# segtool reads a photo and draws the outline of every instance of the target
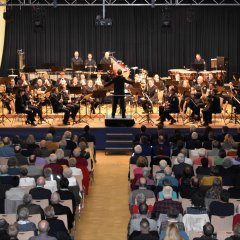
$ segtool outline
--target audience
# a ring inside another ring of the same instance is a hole
[[[11,146],[11,142],[9,137],[4,137],[2,141],[4,146],[0,147],[0,157],[10,157],[15,155],[14,149]]]
[[[214,226],[210,223],[209,222],[207,223],[203,226],[203,235],[201,237],[197,237],[192,240],[215,240],[216,238],[217,237],[213,236],[214,232]]]
[[[49,160],[49,164],[45,165],[43,169],[45,170],[46,168],[50,168],[52,170],[52,174],[59,175],[61,175],[63,172],[63,167],[57,163],[57,155],[53,153],[51,155],[50,153]]]

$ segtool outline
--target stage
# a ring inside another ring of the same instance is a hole
[[[52,126],[56,128],[57,135],[61,136],[63,132],[69,129],[74,133],[78,135],[82,133],[83,127],[88,124],[91,128],[91,133],[95,135],[97,144],[96,145],[97,149],[105,149],[105,142],[107,133],[131,133],[134,135],[139,132],[139,129],[143,124],[147,126],[149,135],[156,132],[158,122],[157,120],[159,117],[157,113],[155,113],[150,115],[150,119],[154,122],[150,123],[141,121],[142,117],[147,116],[144,114],[137,114],[127,115],[126,120],[134,119],[135,123],[132,127],[129,127],[121,125],[121,127],[107,127],[105,124],[106,115],[92,115],[91,118],[85,116],[82,120],[86,122],[74,123],[70,121],[71,124],[66,126],[62,124],[62,115],[56,117],[55,115],[50,115],[46,122],[40,123],[35,127],[25,124],[25,120],[20,118],[18,120],[15,115],[7,115],[8,119],[4,119],[4,123],[0,123],[0,136],[9,136],[20,135],[21,137],[25,137],[29,134],[34,134],[37,140],[43,139],[45,136],[49,127]],[[178,122],[172,125],[171,126],[167,120],[164,125],[165,132],[169,135],[173,134],[175,128],[181,129],[182,133],[185,134],[189,131],[189,127],[193,124],[199,128],[197,132],[202,133],[205,127],[200,126],[200,123],[191,123],[186,119],[183,124],[183,119],[180,114],[178,117]],[[221,130],[221,126],[227,125],[230,129],[230,134],[235,134],[239,124],[235,124],[232,120],[229,124],[229,119],[226,119],[225,122],[219,117],[221,116],[213,117],[213,122],[210,126],[214,128],[217,135]],[[114,120],[122,120],[120,115],[116,115],[116,117]],[[107,114],[107,120],[113,120],[108,116]],[[173,116],[176,118],[178,116]]]

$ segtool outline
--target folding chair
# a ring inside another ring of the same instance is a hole
[[[24,232],[19,232],[17,236],[18,239],[21,240],[26,240],[33,236],[34,236],[34,232],[32,231],[28,231]]]
[[[65,226],[68,230],[68,226],[67,215],[56,215],[54,216],[58,218],[58,219],[63,221],[65,225]]]
[[[72,200],[61,200],[61,205],[65,206],[70,208],[70,209],[73,214]]]
[[[0,214],[0,220],[2,218],[6,220],[9,224],[14,224],[16,222],[17,218],[16,214]]]
[[[211,222],[214,227],[216,231],[216,232],[221,231],[231,232],[232,230],[232,228],[233,216],[229,216],[223,217],[213,215],[212,217],[211,215]]]
[[[47,199],[42,199],[40,200],[36,199],[32,199],[32,203],[35,204],[40,205],[42,209],[45,209],[48,205],[49,207],[49,200]]]
[[[39,214],[31,214],[33,215],[29,215],[28,220],[36,224],[37,227],[38,225],[38,224],[41,220],[41,215]]]

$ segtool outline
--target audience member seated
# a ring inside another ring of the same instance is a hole
[[[226,134],[224,138],[224,140],[221,144],[221,147],[225,150],[229,150],[237,147],[237,146],[232,136],[233,135],[227,134]]]
[[[29,214],[29,210],[27,208],[23,207],[18,211],[18,220],[16,225],[19,231],[21,232],[30,231],[34,231],[34,235],[36,236],[38,235],[38,231],[36,226],[35,223],[32,222],[28,220]]]
[[[154,146],[153,145],[152,152],[152,156],[156,156],[158,154],[159,150],[160,149],[162,153],[162,155],[169,156],[170,156],[171,147],[170,147],[169,143],[166,143],[166,141],[163,135],[160,135],[158,139],[158,144]]]
[[[237,128],[237,133],[234,135],[233,136],[234,141],[236,142],[240,142],[240,127]]]
[[[142,155],[142,147],[140,145],[136,145],[134,148],[134,151],[131,157],[130,158],[129,164],[136,164],[137,158]]]
[[[226,151],[224,149],[220,149],[218,155],[218,157],[214,160],[214,164],[215,166],[220,165],[222,165],[222,163],[224,159],[226,156]]]
[[[232,161],[233,165],[235,166],[239,166],[240,164],[240,144],[238,144],[237,151],[237,155]]]
[[[165,169],[168,165],[166,160],[163,159],[159,161],[159,166],[160,170],[156,172],[154,178],[156,182],[156,185],[158,185],[160,180],[165,177],[165,173],[164,171]]]
[[[155,220],[149,218],[148,215],[148,205],[145,203],[143,203],[139,205],[139,214],[138,218],[131,219],[129,225],[129,230],[128,235],[130,235],[135,231],[140,231],[140,223],[143,218],[147,219],[149,223],[149,231],[157,231],[157,227],[156,222]]]
[[[200,191],[196,191],[198,192],[193,193],[191,199],[191,205],[192,205],[191,207],[187,207],[186,212],[186,214],[194,214],[198,215],[201,214],[207,214],[207,210],[205,206],[204,196]]]
[[[209,134],[212,133],[213,135],[213,130],[211,126],[206,126],[204,129],[204,131],[201,137],[200,138],[200,139],[202,142],[210,140],[209,139]]]
[[[17,168],[17,160],[15,156],[11,157],[8,159],[8,175],[18,175],[20,174],[20,170],[18,166]]]
[[[191,125],[189,128],[189,134],[185,135],[184,138],[185,143],[186,142],[191,140],[192,138],[192,133],[197,131],[197,129],[195,125]],[[200,136],[199,139],[201,139]]]
[[[69,168],[65,168],[63,172],[63,176],[68,179],[69,183],[69,186],[77,186],[78,184],[76,178],[72,176],[72,170]]]
[[[11,188],[7,191],[6,191],[5,195],[5,199],[8,200],[22,200],[25,193],[23,189],[19,187],[19,177],[17,176],[13,176],[11,180],[11,182],[12,188]]]
[[[240,199],[240,174],[236,174],[233,179],[233,185],[235,186],[228,188],[228,191],[230,195],[230,198],[236,199]]]
[[[83,174],[81,169],[76,167],[76,158],[72,157],[73,158],[70,158],[68,162],[69,162],[69,167],[72,171],[72,175],[75,176],[81,176],[83,179]]]
[[[182,177],[179,180],[179,184],[180,190],[181,192],[185,190],[183,189],[188,189],[190,187],[190,183],[191,179],[194,175],[192,171],[192,167],[189,165],[187,166],[185,166]]]
[[[26,166],[26,168],[28,172],[28,176],[41,176],[42,174],[42,167],[36,166],[35,167],[36,155],[30,155],[29,158],[29,165]]]
[[[28,161],[26,156],[25,158],[24,154],[23,156],[21,152],[22,150],[20,145],[16,145],[14,148],[15,156],[17,160],[17,165],[20,166],[24,165],[28,165]]]
[[[69,230],[72,229],[73,225],[74,218],[73,214],[70,209],[69,207],[64,206],[60,204],[61,198],[60,200],[60,196],[57,192],[53,192],[51,196],[51,205],[53,206],[55,214],[58,215],[67,215],[68,224],[68,228]]]
[[[162,231],[160,235],[159,240],[189,240],[189,238],[185,231],[179,230],[176,224],[174,223],[169,223],[167,227],[166,232]]]
[[[184,161],[187,165],[188,164],[192,166],[193,164],[192,160],[190,160],[192,159],[187,157],[188,155],[188,150],[186,148],[182,148],[179,153],[183,154],[184,156]],[[179,163],[176,157],[174,160],[173,166],[174,165],[178,165]]]
[[[46,146],[46,140],[41,140],[39,144],[39,145],[41,152],[43,158],[49,157],[52,152],[52,151],[49,150]]]
[[[34,204],[32,202],[32,196],[30,194],[26,193],[25,195],[24,193],[23,200],[23,204],[21,204],[18,206],[17,213],[19,213],[21,208],[25,207],[26,208],[29,210],[29,214],[40,214],[41,216],[42,221],[44,218],[44,214],[43,210],[40,205]]]
[[[216,240],[216,236],[212,235],[214,234],[214,226],[209,222],[207,223],[203,226],[203,235],[201,237],[197,237],[192,240]]]
[[[145,177],[146,181],[146,185],[148,189],[153,190],[155,189],[155,184],[154,179],[153,181],[151,174],[150,176],[150,171],[151,169],[147,167],[143,167],[145,168],[142,168],[142,176]],[[134,186],[134,190],[135,189],[139,187],[139,182],[140,180],[138,179],[135,184]]]
[[[58,219],[55,215],[54,209],[52,206],[48,206],[44,209],[45,217],[46,215],[46,220],[49,224],[49,228],[48,235],[54,237],[58,239],[71,239],[63,221]]]
[[[201,161],[203,157],[204,159],[206,156],[206,149],[205,148],[201,148],[199,149],[198,150],[198,156],[200,157],[198,157],[193,160],[193,164],[196,165],[201,165]],[[212,165],[211,162],[210,165]]]
[[[158,139],[160,135],[164,136],[165,141],[167,142],[168,140],[168,133],[167,135],[164,131],[164,127],[162,123],[161,125],[160,122],[157,126],[157,132],[152,134],[151,137],[151,145],[153,145],[153,146],[157,144],[158,143]]]
[[[10,225],[9,226],[7,232],[8,232],[9,238],[11,240],[18,240],[18,238],[17,237],[19,232],[16,225],[14,224]],[[1,234],[0,236],[2,237]]]
[[[89,159],[90,158],[90,154],[87,148],[88,146],[87,147],[87,142],[83,141],[80,141],[79,143],[80,153],[80,157],[85,159]]]
[[[41,220],[38,224],[39,235],[34,237],[29,238],[29,240],[44,240],[42,239],[47,240],[57,240],[57,238],[49,236],[48,235],[49,227],[49,223],[45,220]]]
[[[212,149],[207,151],[207,157],[215,156],[219,156],[219,147],[220,145],[218,141],[217,140],[213,140],[212,143]]]
[[[164,198],[163,194],[164,188],[168,187],[173,188],[170,186],[171,182],[167,179],[166,178],[163,182],[163,190],[159,192],[158,196],[158,200],[163,200]],[[175,200],[178,198],[177,195],[178,194],[174,191],[172,191],[172,199]]]
[[[161,160],[165,160],[167,163],[167,165],[171,166],[172,164],[170,157],[166,155],[164,155],[164,150],[160,147],[161,148],[157,148],[156,151],[156,155],[151,157],[150,167],[152,168],[154,164],[155,165],[159,165],[159,164]]]
[[[186,142],[186,148],[189,149],[198,149],[202,147],[202,143],[198,138],[198,134],[197,132],[193,132],[191,135],[191,139],[187,141]]]
[[[28,176],[28,172],[27,168],[23,167],[21,167],[20,170],[20,178],[19,187],[32,187],[32,188],[36,186],[35,179],[32,177],[28,177],[27,174]]]
[[[146,196],[147,200],[149,198],[155,198],[154,192],[148,189],[147,188],[146,183],[146,179],[143,177],[141,177],[139,183],[139,189],[135,190],[130,193],[129,200],[129,208],[131,209],[132,206],[135,205],[135,201],[137,194],[142,193]]]
[[[58,148],[59,147],[57,142],[53,141],[54,140],[53,137],[52,133],[47,133],[45,138],[46,142],[46,148],[50,151],[56,151]]]
[[[211,188],[206,191],[205,198],[205,204],[207,208],[209,207],[212,201],[218,200],[220,199],[220,195],[222,191],[222,183],[220,179],[215,177],[213,180],[213,183]]]
[[[160,228],[160,234],[163,230],[165,233],[169,224],[174,223],[177,227],[179,231],[185,231],[185,228],[183,222],[181,222],[177,219],[179,218],[179,213],[177,209],[173,207],[170,207],[167,212],[167,220],[162,222]]]
[[[42,152],[41,149],[36,149],[35,152],[36,159],[35,162],[35,166],[43,168],[44,166],[48,164],[48,160],[42,156]],[[31,156],[35,156],[34,155],[30,155],[29,159]]]
[[[63,150],[64,152],[64,156],[69,157],[71,156],[72,152],[71,150],[67,149],[66,148],[67,144],[66,140],[61,139],[63,140],[59,141],[59,148]]]
[[[227,126],[223,126],[221,132],[221,134],[217,136],[216,135],[216,140],[220,141],[218,142],[223,142],[226,134],[228,134],[229,128]]]
[[[196,192],[200,191],[200,187],[199,180],[197,177],[194,176],[190,178],[186,178],[186,180],[183,179],[183,183],[180,188],[180,194],[182,198],[191,199],[192,195]]]
[[[223,216],[229,216],[234,215],[234,205],[233,203],[229,203],[229,199],[230,195],[228,191],[226,190],[222,190],[220,194],[220,200],[216,201],[212,201],[209,207],[209,213],[210,215]]]
[[[139,144],[140,140],[141,137],[144,136],[148,139],[148,142],[150,142],[150,135],[147,133],[146,132],[147,129],[145,125],[142,125],[140,129],[140,133],[139,133],[134,136],[133,144],[135,145]]]
[[[1,240],[9,240],[9,236],[8,231],[9,225],[5,219],[1,218],[0,221],[0,232]]]
[[[140,143],[139,141],[141,148],[142,146],[142,154],[140,155],[145,156],[151,156],[152,152],[152,148],[149,141],[148,142],[148,138],[145,136],[141,136],[140,141]]]
[[[68,186],[69,188],[69,182],[67,178],[63,177],[60,180],[60,190],[56,191],[59,193],[61,201],[62,200],[72,200],[72,205],[73,213],[75,212],[74,209],[76,209],[76,202],[74,194],[70,191],[69,192]],[[79,193],[78,191],[78,195],[79,197]]]
[[[30,193],[33,199],[46,199],[50,200],[51,196],[51,191],[48,189],[44,188],[45,184],[45,178],[41,176],[37,178],[37,184],[35,188],[31,189],[29,193]]]
[[[164,177],[160,179],[158,184],[159,186],[163,186],[163,181],[167,180],[166,179],[170,181],[171,185],[171,186],[178,187],[178,180],[172,176],[172,170],[168,165],[164,170],[165,177],[164,175]]]
[[[214,135],[213,131],[212,131],[208,133],[208,138],[204,140],[202,140],[203,142],[202,147],[208,150],[211,150],[212,148],[212,144],[213,146],[212,142],[214,141]]]
[[[79,139],[84,138],[86,138],[84,139],[88,142],[93,142],[96,146],[96,139],[94,135],[93,136],[90,132],[89,133],[90,129],[89,125],[86,125],[83,129],[84,131],[85,132],[79,135]]]
[[[65,157],[64,155],[64,151],[61,149],[57,149],[55,153],[57,157],[57,159],[56,163],[60,165],[70,166],[69,165],[68,160],[63,157]]]
[[[157,232],[151,233],[150,232],[150,226],[149,221],[145,218],[143,218],[140,223],[140,233],[138,232],[133,232],[129,239],[130,240],[159,240],[158,234]]]
[[[172,200],[172,193],[173,191],[171,187],[167,186],[163,189],[163,194],[164,200],[159,201],[155,202],[153,209],[152,216],[153,218],[157,220],[160,214],[167,214],[167,212],[170,207],[175,207],[182,215],[183,211],[183,210],[181,202],[176,201]]]
[[[30,134],[29,134],[26,140],[26,144],[27,150],[24,154],[28,157],[35,152],[35,150],[39,148],[39,146],[40,145],[36,144],[36,141],[34,135]]]
[[[0,147],[0,157],[10,157],[15,155],[14,150],[11,146],[10,138],[8,137],[4,137],[2,141],[4,146]]]
[[[173,130],[175,131],[174,132],[173,135],[169,138],[169,142],[172,142],[173,148],[173,149],[177,149],[176,148],[178,144],[178,142],[184,142],[184,138],[181,133],[181,130],[177,128]],[[176,156],[175,154],[174,156]]]
[[[137,160],[136,165],[137,167],[133,170],[134,176],[134,184],[142,175],[142,170],[144,167],[148,167],[148,161],[146,157],[144,156],[139,156]]]
[[[201,165],[203,166],[198,166],[196,170],[197,177],[198,176],[209,176],[211,172],[211,170],[209,166],[209,163],[208,158],[204,157],[201,160]]]
[[[192,166],[186,163],[185,162],[185,158],[184,154],[180,153],[179,153],[177,157],[177,160],[179,164],[178,165],[174,165],[173,167],[173,171],[176,178],[179,179],[183,176],[183,173],[186,166],[189,166],[191,169],[193,175],[193,170]]]
[[[45,178],[45,183],[44,187],[45,189],[49,189],[52,193],[58,190],[57,188],[57,184],[56,180],[53,179],[52,170],[51,168],[45,168],[43,172],[43,174]]]
[[[56,154],[50,154],[49,159],[49,164],[45,165],[43,169],[45,170],[46,168],[50,168],[52,170],[52,174],[57,175],[62,175],[63,171],[63,167],[60,165],[56,163],[57,159],[57,158]]]
[[[135,204],[131,207],[130,211],[133,216],[132,217],[133,219],[136,215],[138,218],[139,212],[139,207],[141,204],[145,204],[147,199],[146,198],[144,194],[143,193],[139,193],[136,195]],[[148,206],[148,214],[150,214],[152,212],[153,208],[153,207],[150,203]]]
[[[72,132],[70,131],[65,131],[63,135],[62,139],[66,140],[67,144],[66,149],[68,149],[72,151],[77,147],[77,145],[74,141],[73,143],[72,136]]]
[[[178,140],[175,146],[173,146],[172,152],[172,156],[176,156],[181,152],[181,148],[182,150],[185,146],[185,142],[181,140]]]

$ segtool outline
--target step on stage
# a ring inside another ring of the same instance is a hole
[[[131,127],[135,124],[135,120],[133,119],[131,115],[126,115],[126,118],[122,118],[121,116],[115,116],[115,118],[112,118],[111,115],[107,115],[105,121],[105,126],[110,127]]]

